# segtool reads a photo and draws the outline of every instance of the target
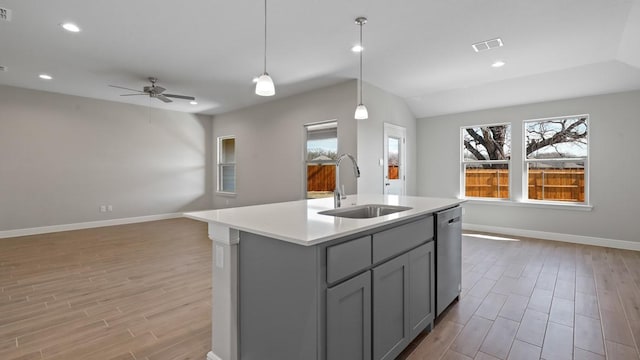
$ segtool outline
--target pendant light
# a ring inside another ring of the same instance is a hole
[[[360,42],[359,44],[361,48],[360,53],[360,62],[359,85],[359,102],[356,108],[354,117],[359,120],[364,119],[368,119],[368,111],[362,100],[362,76],[363,50],[364,52],[362,37],[362,27],[367,21],[366,17],[359,17],[355,19],[355,23],[360,26]]]
[[[267,54],[267,0],[264,0],[264,71],[258,78],[256,85],[255,93],[260,96],[271,96],[275,95],[275,87],[273,81],[269,75],[266,70]]]

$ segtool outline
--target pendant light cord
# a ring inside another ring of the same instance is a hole
[[[362,31],[363,21],[360,21],[360,45],[361,49],[360,54],[360,77],[359,81],[360,85],[360,99],[359,104],[362,104],[363,93],[362,84],[362,78],[363,58],[363,53],[364,49],[363,42],[363,38]]]
[[[264,0],[264,73],[266,74],[267,54],[267,0]]]

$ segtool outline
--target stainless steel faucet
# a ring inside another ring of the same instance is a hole
[[[354,174],[356,178],[360,178],[360,171],[355,158],[350,154],[346,153],[341,155],[340,155],[336,161],[336,166],[335,175],[336,173],[334,196],[334,208],[339,208],[341,205],[341,199],[346,199],[346,195],[341,192],[340,185],[340,181],[339,170],[341,162],[346,158],[349,158],[352,162]]]

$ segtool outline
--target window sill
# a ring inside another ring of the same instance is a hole
[[[216,195],[228,197],[236,197],[237,193],[233,192],[228,192],[216,191]]]
[[[592,211],[593,206],[588,204],[583,204],[561,203],[556,202],[534,201],[518,201],[502,199],[491,199],[469,198],[460,198],[466,200],[466,203],[482,205],[493,205],[508,206],[521,207],[536,208],[557,209],[579,211]]]

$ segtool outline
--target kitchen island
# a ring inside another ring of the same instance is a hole
[[[213,241],[212,351],[207,356],[209,360],[263,359],[394,359],[419,332],[432,326],[435,315],[434,213],[458,206],[461,200],[387,195],[352,195],[343,200],[343,209],[368,204],[406,207],[411,209],[372,218],[349,218],[327,215],[320,213],[333,208],[333,199],[328,198],[186,213],[186,217],[208,222],[209,236]]]

